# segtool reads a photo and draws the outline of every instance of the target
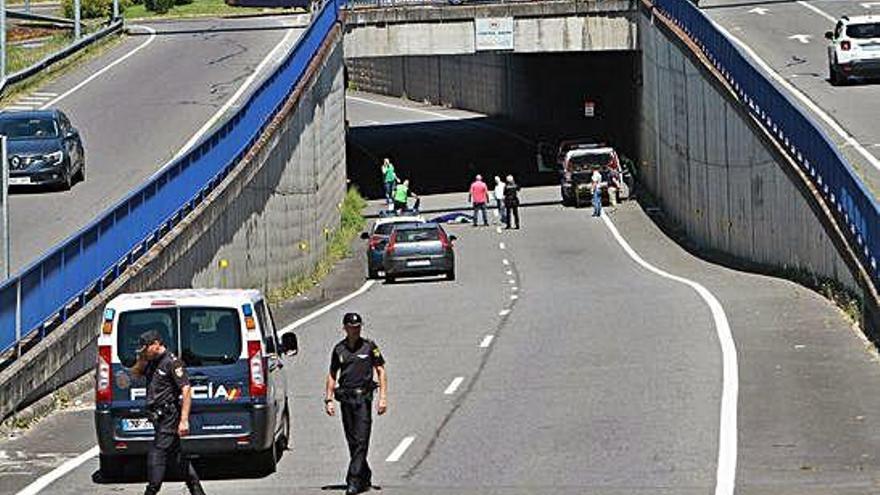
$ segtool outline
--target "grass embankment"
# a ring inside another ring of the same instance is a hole
[[[351,254],[351,244],[353,240],[363,229],[366,223],[362,213],[367,204],[366,200],[362,197],[356,187],[351,187],[348,191],[341,206],[341,220],[339,228],[329,233],[329,239],[324,253],[310,274],[301,275],[292,279],[282,288],[270,291],[268,298],[273,303],[300,295],[317,285],[320,281],[330,273],[336,263]]]
[[[250,15],[268,13],[294,13],[303,11],[297,9],[267,8],[241,7],[234,7],[226,5],[224,0],[195,0],[191,3],[173,6],[169,11],[161,14],[147,10],[143,3],[131,5],[126,7],[124,15],[129,20],[160,18],[180,18],[193,17],[222,16]]]

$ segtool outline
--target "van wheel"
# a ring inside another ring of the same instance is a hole
[[[270,448],[256,453],[255,467],[260,475],[267,476],[273,474],[276,470],[276,465],[278,457],[278,446],[279,442],[273,442]]]
[[[100,454],[99,459],[100,475],[103,480],[118,480],[123,478],[127,462],[123,456],[116,456]]]
[[[834,66],[829,64],[829,79],[832,86],[839,86],[843,84],[843,80],[839,72],[835,70]]]
[[[282,429],[281,434],[279,438],[278,445],[278,452],[283,452],[289,450],[290,440],[291,423],[290,419],[289,408],[285,402],[285,408],[284,412],[282,416]]]
[[[385,280],[386,284],[391,284],[395,283],[395,277],[386,275]]]
[[[456,278],[455,272],[454,268],[444,274],[446,278],[446,279],[450,281],[454,281]]]

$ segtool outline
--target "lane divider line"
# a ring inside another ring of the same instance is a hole
[[[502,260],[502,263],[506,266],[510,264],[509,260],[505,258],[505,259]]]
[[[461,376],[454,378],[447,388],[443,391],[445,395],[450,395],[454,394],[459,387],[464,381],[464,377]]]
[[[65,475],[99,454],[98,446],[94,446],[89,450],[70,460],[41,477],[17,493],[16,495],[36,495],[53,483]],[[304,317],[299,319],[279,330],[279,335],[293,330],[362,294],[368,291],[374,284],[376,280],[368,280],[362,286],[352,293],[317,310]]]
[[[498,314],[503,317],[509,315],[511,312],[511,310],[509,309],[502,309]]]
[[[512,286],[514,287],[511,287],[511,290],[515,292],[519,290],[520,289],[516,286]]]
[[[656,267],[644,260],[627,242],[607,215],[601,217],[615,239],[633,261],[645,269],[661,277],[686,285],[695,291],[705,302],[711,311],[722,353],[722,390],[715,495],[734,495],[737,457],[737,442],[738,373],[737,352],[729,323],[723,307],[716,297],[702,285],[689,279],[672,274]]]
[[[389,463],[393,463],[399,461],[406,451],[408,449],[415,439],[415,436],[406,436],[400,443],[391,453],[386,459],[385,461]]]
[[[506,246],[504,242],[500,242],[499,245],[499,249],[504,250],[506,249]]]
[[[511,295],[510,298],[512,300],[517,300],[519,296],[514,294],[515,295]]]
[[[511,285],[516,283],[517,282],[513,279],[509,279],[508,281],[509,285],[510,283]]]
[[[479,346],[481,348],[488,348],[491,344],[494,338],[494,335],[490,334],[484,337]]]
[[[499,225],[499,227],[496,227],[496,233],[500,234],[502,233],[502,229]]]
[[[506,275],[511,276],[513,275],[513,272],[511,270],[507,270],[506,273]]]
[[[156,38],[156,30],[147,26],[133,25],[132,28],[138,28],[146,30],[150,35],[146,41],[124,55],[102,68],[90,76],[68,90],[59,95],[42,106],[41,109],[45,110],[53,106],[70,95],[76,92],[92,81],[110,70],[117,65],[131,57],[152,43]]]

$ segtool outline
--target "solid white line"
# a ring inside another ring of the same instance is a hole
[[[772,78],[785,88],[843,139],[846,143],[851,146],[875,168],[880,169],[880,160],[872,154],[860,143],[853,137],[835,120],[807,96],[774,70],[747,45],[742,41],[730,33],[718,23],[713,21],[716,28],[739,46],[744,51]],[[811,6],[811,10],[818,10]]]
[[[172,160],[176,159],[183,155],[193,146],[223,117],[226,112],[253,83],[267,65],[287,42],[297,32],[291,29],[287,33],[277,45],[265,57],[238,89],[212,117],[192,136],[188,142],[184,144]]]
[[[152,28],[145,26],[139,26],[133,25],[132,28],[140,28],[145,30],[151,34],[146,41],[129,52],[101,69],[82,81],[73,87],[42,106],[41,109],[46,109],[52,107],[62,100],[80,89],[98,77],[99,77],[111,69],[134,55],[154,41],[156,38],[156,31]]]
[[[506,247],[505,243],[501,242],[499,244],[499,249],[503,250],[507,248]]]
[[[414,436],[408,436],[403,439],[400,443],[391,453],[386,459],[386,462],[392,463],[398,461],[413,442],[415,438]]]
[[[622,236],[608,216],[602,216],[603,221],[618,243],[635,262],[647,270],[660,276],[689,286],[706,302],[712,314],[722,353],[722,390],[716,482],[715,495],[733,495],[735,486],[737,455],[737,434],[738,370],[737,353],[730,326],[723,307],[716,297],[708,290],[697,282],[666,272],[646,262],[629,244]]]
[[[84,463],[98,455],[99,450],[97,445],[89,450],[66,462],[57,468],[42,476],[32,483],[17,493],[16,495],[35,495],[63,476],[72,471]]]
[[[486,335],[479,345],[480,348],[488,348],[491,344],[494,338],[494,335],[489,334],[491,335]]]
[[[797,2],[797,3],[814,12],[828,20],[833,23],[836,23],[837,19],[820,9],[802,0]]]
[[[453,379],[449,386],[445,389],[444,394],[446,395],[450,395],[454,394],[464,380],[464,377],[459,376]]]
[[[367,280],[361,287],[354,292],[332,303],[327,305],[304,317],[297,320],[281,329],[278,334],[283,334],[293,330],[339,306],[364,293],[370,289],[375,282],[375,280]]]
[[[506,316],[510,314],[512,310],[508,309],[504,309],[499,312],[499,316]]]
[[[65,463],[38,479],[16,494],[17,495],[35,495],[55,481],[59,479],[69,472],[75,469],[90,459],[98,455],[99,451],[97,445],[77,457]],[[358,289],[354,292],[313,312],[306,316],[284,327],[278,332],[281,334],[294,330],[294,329],[366,292],[376,282],[373,280],[368,280]]]

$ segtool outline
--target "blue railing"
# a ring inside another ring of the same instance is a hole
[[[185,155],[169,164],[147,182],[71,237],[0,285],[0,352],[8,351],[24,339],[42,338],[47,330],[64,321],[72,310],[80,307],[118,276],[124,269],[141,256],[211,192],[242,158],[274,116],[303,75],[338,19],[339,6],[335,0],[327,3],[277,69],[250,95],[245,104],[220,127],[205,137]]]
[[[880,208],[877,201],[822,129],[811,116],[800,108],[785,91],[779,88],[760,70],[722,33],[713,25],[709,18],[687,0],[654,0],[655,8],[669,18],[695,42],[714,66],[736,92],[749,111],[788,151],[825,199],[844,226],[874,284],[878,282],[877,260],[880,256]]]

